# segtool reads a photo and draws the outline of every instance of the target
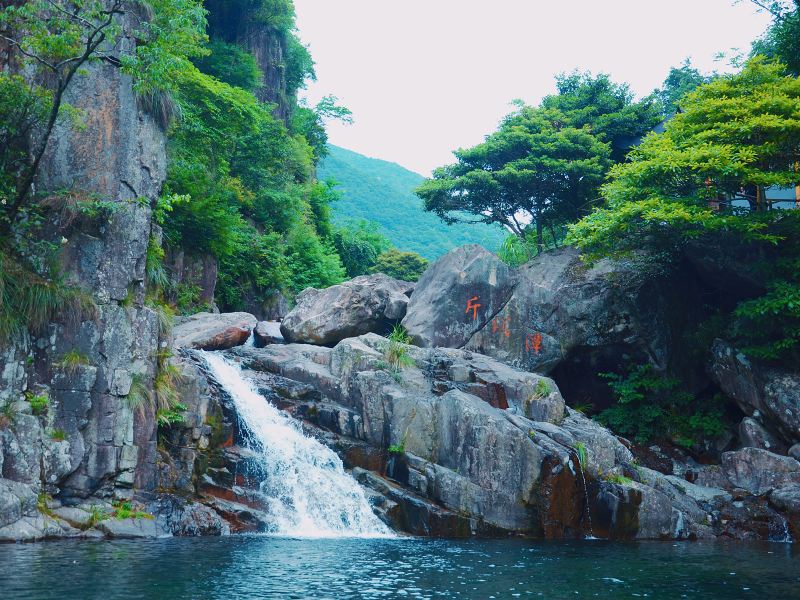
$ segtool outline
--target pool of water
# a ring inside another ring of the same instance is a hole
[[[233,536],[225,538],[170,539],[151,541],[52,542],[36,544],[0,545],[0,599],[124,599],[377,598],[717,598],[800,599],[800,549],[790,544],[616,542],[452,541],[413,539],[330,539],[304,540],[259,536]]]

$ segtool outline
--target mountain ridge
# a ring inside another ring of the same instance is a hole
[[[470,243],[479,244],[494,252],[506,235],[501,228],[482,224],[463,224],[447,225],[434,214],[424,211],[421,200],[412,192],[426,177],[393,162],[371,157],[333,145],[328,145],[329,154],[318,165],[318,176],[320,180],[334,180],[342,198],[332,204],[333,221],[342,226],[362,219],[376,223],[380,232],[386,236],[398,249],[417,252],[429,260],[435,259],[453,248]]]

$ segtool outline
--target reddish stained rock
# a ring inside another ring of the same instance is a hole
[[[248,313],[238,312],[217,314],[209,313],[198,313],[182,319],[178,320],[173,332],[174,338],[174,346],[178,348],[183,347],[206,350],[222,350],[245,344],[257,322],[256,318]]]

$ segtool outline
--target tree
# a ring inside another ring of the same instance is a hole
[[[379,232],[375,223],[361,220],[357,223],[335,229],[332,238],[333,245],[340,257],[345,268],[348,277],[354,277],[370,273],[377,263],[379,256],[390,248],[389,240]]]
[[[202,4],[196,0],[155,0],[149,4],[153,10],[151,19],[141,19],[138,12],[130,13],[132,4],[121,0],[88,0],[78,3],[59,0],[29,0],[23,3],[7,5],[0,12],[0,36],[14,51],[20,64],[20,72],[35,73],[48,82],[44,88],[30,83],[31,94],[48,98],[47,115],[30,131],[32,140],[29,150],[30,159],[15,175],[15,192],[5,207],[3,227],[8,231],[27,200],[54,127],[64,108],[64,95],[73,79],[87,64],[100,61],[123,69],[137,78],[137,88],[140,93],[151,93],[157,90],[170,89],[173,76],[188,64],[188,57],[202,53],[200,45],[204,39],[205,18]],[[138,39],[134,53],[122,54],[123,38],[129,35]],[[137,23],[131,31],[129,23]]]
[[[698,86],[710,82],[714,77],[701,74],[697,69],[691,66],[691,61],[687,58],[680,67],[672,67],[662,85],[655,93],[661,102],[663,115],[668,118],[678,112],[680,102],[685,95],[695,90]]]
[[[627,85],[616,84],[605,74],[597,75],[577,72],[557,77],[557,94],[545,97],[539,107],[529,107],[518,101],[518,109],[503,121],[498,131],[488,136],[485,142],[471,149],[455,151],[458,163],[435,170],[432,178],[421,185],[415,192],[424,200],[426,210],[434,212],[446,222],[470,222],[499,223],[524,241],[530,226],[535,228],[535,242],[538,253],[544,249],[544,233],[547,228],[555,244],[560,237],[558,230],[585,215],[599,198],[599,186],[612,163],[624,158],[633,141],[656,125],[661,119],[657,104],[652,97],[635,103]]]
[[[764,55],[768,57],[778,59],[786,65],[788,72],[796,76],[800,75],[800,0],[765,1],[761,0],[752,0],[754,4],[767,11],[774,17],[774,21],[762,38],[753,43],[752,55]]]
[[[523,106],[505,119],[498,131],[488,136],[485,142],[469,149],[455,151],[458,163],[434,170],[433,178],[425,181],[415,192],[423,199],[425,209],[434,212],[446,222],[472,222],[499,223],[521,238],[525,237],[526,227],[532,222],[536,229],[537,248],[543,249],[543,228],[578,218],[590,203],[611,162],[609,145],[593,134],[588,126],[574,127],[564,113],[558,110]]]
[[[800,211],[772,210],[763,191],[770,186],[793,186],[798,179],[797,162],[800,151],[800,79],[786,75],[783,65],[758,56],[748,61],[740,73],[722,76],[687,95],[681,103],[682,111],[667,123],[665,133],[649,135],[631,154],[630,162],[613,167],[603,191],[607,204],[570,227],[569,241],[591,256],[628,254],[642,250],[677,253],[690,241],[717,234],[733,244],[753,246],[751,266],[763,274],[767,294],[738,305],[733,327],[753,355],[774,359],[795,356],[800,361],[800,289],[796,277],[800,264]],[[718,201],[750,189],[751,212],[714,208]]]
[[[613,159],[618,162],[623,160],[630,146],[630,142],[650,131],[662,119],[658,104],[652,96],[636,102],[628,85],[614,83],[607,74],[593,75],[589,72],[575,71],[569,74],[561,74],[556,78],[557,94],[545,97],[540,105],[544,108],[557,109],[566,115],[569,124],[577,128],[587,127],[602,141],[610,144]]]
[[[417,281],[428,266],[428,261],[415,252],[404,252],[393,248],[384,252],[379,256],[372,272],[385,274],[391,277],[405,281]]]

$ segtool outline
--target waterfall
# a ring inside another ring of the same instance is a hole
[[[269,403],[242,374],[239,366],[216,353],[204,352],[203,355],[214,378],[231,397],[237,410],[241,432],[245,445],[256,454],[262,476],[260,488],[267,505],[266,513],[270,522],[268,533],[296,537],[388,537],[394,534],[373,512],[363,490],[351,476],[345,472],[341,460],[333,451],[314,439],[303,434],[298,423]]]

